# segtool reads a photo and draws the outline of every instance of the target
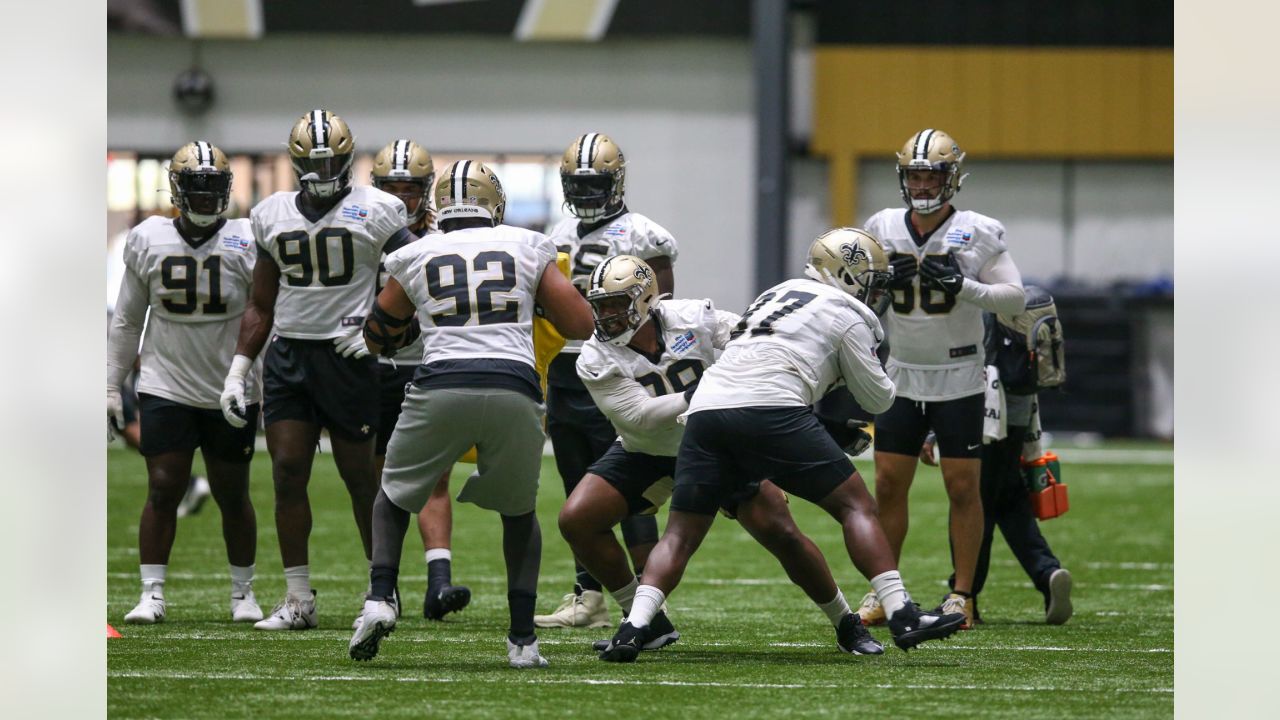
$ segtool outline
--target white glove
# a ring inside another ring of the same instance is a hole
[[[108,441],[112,440],[117,433],[122,433],[126,425],[124,414],[122,394],[119,387],[107,386],[107,397]]]
[[[344,335],[334,338],[334,343],[339,354],[344,357],[362,358],[368,356],[370,353],[365,343],[362,327],[356,327]]]
[[[224,383],[224,389],[220,397],[220,406],[225,420],[232,426],[236,428],[243,428],[247,423],[246,413],[247,405],[245,398],[245,377],[253,362],[251,358],[238,354],[234,358],[230,369]]]

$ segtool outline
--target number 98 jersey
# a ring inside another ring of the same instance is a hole
[[[504,225],[457,230],[400,248],[385,259],[386,269],[402,286],[417,309],[424,348],[423,365],[445,360],[504,359],[535,366],[532,336],[534,300],[543,271],[556,260],[556,248],[542,233]]]
[[[404,205],[398,198],[372,187],[359,185],[319,217],[307,217],[298,206],[298,192],[277,192],[251,209],[252,228],[260,250],[273,258],[281,272],[274,316],[274,332],[286,338],[318,340],[336,337],[353,327],[360,327],[372,301],[369,289],[375,286],[380,258],[387,240],[408,223]]]
[[[121,303],[115,312],[127,314],[131,323],[139,326],[149,311],[141,352],[141,370],[137,390],[196,407],[217,408],[225,373],[234,353],[240,318],[244,312],[256,257],[249,222],[243,219],[227,220],[216,234],[194,247],[178,232],[173,219],[152,216],[129,232],[123,256],[127,271]],[[257,382],[246,382],[249,395],[256,395]]]

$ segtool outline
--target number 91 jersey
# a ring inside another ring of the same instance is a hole
[[[274,316],[274,332],[288,338],[318,340],[336,337],[361,326],[372,301],[369,289],[375,286],[381,254],[388,239],[408,223],[402,200],[370,186],[357,186],[325,213],[313,219],[303,214],[298,205],[298,192],[277,192],[251,210],[251,221],[259,249],[273,257],[281,272]]]
[[[141,371],[137,390],[195,407],[217,408],[225,373],[234,353],[240,318],[244,312],[256,257],[248,220],[230,219],[215,234],[194,248],[178,231],[172,219],[152,216],[129,232],[123,256],[127,269],[126,286],[137,288],[117,311],[137,315],[131,319],[141,325],[143,313],[150,312],[141,349]],[[256,381],[245,384],[252,400],[256,399]]]
[[[544,270],[556,260],[556,249],[542,233],[504,225],[457,230],[403,247],[384,259],[388,272],[402,286],[417,309],[424,348],[423,365],[444,360],[507,359],[535,366],[532,336],[534,300]]]

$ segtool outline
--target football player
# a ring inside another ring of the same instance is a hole
[[[594,401],[620,432],[620,438],[589,469],[568,499],[559,516],[559,528],[580,561],[599,579],[626,613],[630,611],[638,584],[611,529],[629,514],[653,514],[670,497],[682,427],[675,419],[688,408],[688,400],[706,368],[711,366],[741,319],[736,313],[715,310],[710,300],[660,300],[653,271],[642,259],[623,254],[606,259],[590,277],[587,296],[595,318],[595,335],[584,344],[576,366]],[[726,498],[721,509],[740,523],[781,561],[788,574],[828,616],[836,630],[839,649],[855,654],[881,654],[884,648],[871,637],[844,600],[819,549],[795,526],[782,491],[765,481]],[[650,621],[639,647],[650,651],[674,642],[680,637],[662,609]],[[606,650],[609,641],[599,641],[595,649]]]
[[[424,509],[418,516],[418,526],[423,541],[428,574],[428,585],[424,597],[423,614],[426,619],[440,620],[448,613],[463,609],[470,602],[471,594],[467,586],[453,586],[451,572],[451,541],[452,515],[448,489],[451,468],[444,471]],[[420,239],[436,231],[430,197],[435,175],[433,159],[425,148],[410,139],[398,139],[386,145],[375,156],[371,179],[373,186],[400,198],[406,207],[410,232]],[[406,390],[423,355],[421,338],[396,351],[394,358],[378,355],[380,382],[380,410],[375,453],[376,477],[380,478],[385,462],[387,444],[399,417]],[[385,287],[389,275],[384,263],[380,263],[375,296]]]
[[[235,354],[227,373],[220,401],[225,420],[238,429],[250,424],[245,412],[245,375],[270,338],[263,365],[265,429],[275,488],[275,517],[287,589],[284,600],[255,627],[264,630],[303,630],[317,625],[315,594],[310,585],[308,546],[312,515],[306,491],[321,430],[328,429],[335,463],[349,494],[365,555],[370,558],[372,502],[375,496],[374,449],[379,412],[377,363],[364,346],[360,330],[370,304],[380,256],[411,241],[404,202],[376,188],[350,184],[355,139],[345,121],[327,110],[317,109],[303,115],[289,132],[288,149],[301,190],[276,192],[251,209],[251,223],[258,256],[249,303],[242,319]]]
[[[255,368],[245,367],[244,422],[240,428],[228,428],[217,409],[223,370],[231,360],[240,317],[244,313],[255,263],[249,221],[222,218],[229,202],[232,175],[224,152],[207,142],[197,141],[180,147],[169,164],[168,179],[178,218],[150,217],[129,232],[124,250],[125,271],[109,336],[107,368],[107,404],[109,431],[124,432],[126,421],[121,386],[141,355],[137,384],[140,422],[140,450],[147,460],[148,490],[139,528],[139,551],[143,589],[140,601],[124,618],[127,623],[150,624],[166,619],[164,588],[179,503],[187,490],[196,447],[201,449],[213,495],[222,513],[222,526],[232,580],[230,606],[233,622],[259,621],[263,617],[252,591],[256,548],[256,519],[248,492],[249,466],[254,450],[259,389]]]
[[[892,305],[885,315],[890,347],[887,370],[899,389],[893,405],[875,418],[876,496],[884,529],[895,557],[899,559],[908,527],[908,494],[924,437],[931,428],[937,433],[942,477],[950,502],[950,535],[956,581],[940,607],[945,612],[965,612],[967,628],[975,620],[968,602],[984,528],[979,487],[984,403],[983,310],[1013,315],[1023,311],[1024,297],[1020,273],[1007,251],[1002,223],[973,211],[955,209],[951,203],[967,175],[962,171],[965,154],[948,134],[933,128],[913,134],[898,154],[899,187],[907,209],[889,208],[872,215],[865,227],[885,245],[894,269]],[[875,593],[867,593],[858,611],[868,626],[885,621]]]
[[[533,618],[541,553],[541,535],[535,512],[543,443],[541,392],[535,365],[532,332],[535,301],[566,338],[586,339],[593,329],[589,305],[555,265],[556,249],[542,234],[501,224],[506,201],[499,178],[481,162],[465,160],[453,164],[439,177],[433,193],[444,235],[439,242],[416,243],[386,258],[389,278],[364,327],[368,349],[379,353],[402,346],[420,332],[427,350],[405,399],[399,421],[388,445],[387,459],[374,508],[374,548],[370,590],[359,627],[349,643],[349,656],[360,661],[376,656],[380,642],[396,625],[396,612],[392,603],[403,543],[411,513],[421,512],[443,472],[473,445],[478,450],[477,471],[468,480],[457,498],[496,512],[502,517],[510,622],[506,643],[508,663],[517,669],[547,666],[539,651]]]
[[[668,296],[673,292],[673,264],[679,252],[675,240],[668,231],[643,215],[630,211],[625,204],[626,158],[617,143],[601,133],[585,133],[574,140],[563,154],[560,171],[565,203],[573,217],[560,222],[549,235],[559,251],[571,256],[573,283],[584,293],[592,271],[608,256],[627,253],[645,260],[655,273],[659,292]],[[575,370],[581,343],[569,342],[550,365],[547,410],[547,427],[566,498],[592,464],[613,445],[618,433],[594,403]],[[538,627],[609,627],[610,621],[600,582],[575,560],[576,579],[572,594],[566,594],[554,612],[534,617]],[[630,515],[620,525],[637,576],[657,538],[657,521],[653,515]]]
[[[824,429],[810,407],[829,389],[842,383],[865,410],[880,412],[893,402],[894,384],[882,370],[874,350],[883,338],[878,319],[868,307],[891,276],[886,255],[875,238],[861,230],[840,227],[821,235],[811,246],[804,278],[787,280],[759,296],[736,325],[721,359],[704,372],[685,414],[686,426],[678,451],[670,514],[664,534],[649,559],[629,615],[601,655],[602,661],[634,662],[665,597],[676,587],[690,559],[711,527],[717,508],[736,492],[767,479],[788,493],[818,504],[841,525],[848,554],[856,568],[870,580],[887,612],[894,641],[902,650],[955,633],[965,616],[922,612],[909,598],[876,515],[875,503],[846,453]]]

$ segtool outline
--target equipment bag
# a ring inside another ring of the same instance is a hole
[[[1042,288],[1029,285],[1025,287],[1026,305],[1023,312],[1013,316],[997,315],[994,322],[989,321],[986,345],[988,364],[996,365],[1006,392],[1021,395],[1033,394],[1039,391],[1061,387],[1066,380],[1063,331],[1052,296]]]

